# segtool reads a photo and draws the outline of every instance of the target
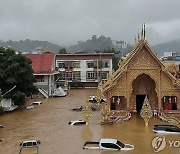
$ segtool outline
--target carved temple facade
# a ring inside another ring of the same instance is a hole
[[[108,78],[107,82],[102,85],[100,84],[99,88],[107,100],[107,102],[111,110],[128,110],[136,112],[140,112],[142,107],[145,96],[147,95],[150,105],[153,110],[159,110],[178,111],[180,108],[180,82],[179,78],[174,77],[168,70],[163,62],[159,58],[156,54],[150,47],[144,36],[138,40],[132,50],[123,62],[119,63],[119,67],[117,71],[113,75]]]

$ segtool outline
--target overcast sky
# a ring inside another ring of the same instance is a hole
[[[130,43],[134,43],[134,39],[140,31],[142,23],[145,22],[147,26],[147,38],[150,44],[156,44],[180,38],[180,0],[0,0],[0,39],[6,41],[10,39],[16,41],[27,39],[47,41],[61,45],[69,45],[77,43],[77,41],[84,41],[92,37],[92,35],[111,37],[114,40],[123,40]]]

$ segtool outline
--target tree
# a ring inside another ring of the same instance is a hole
[[[107,50],[101,51],[96,51],[96,53],[114,53],[113,57],[112,58],[112,68],[115,70],[117,70],[119,66],[118,65],[120,59],[121,61],[121,52],[119,51],[117,51],[113,48],[108,48]]]
[[[59,50],[59,54],[67,54],[67,52],[66,48],[62,48]]]
[[[77,51],[79,52],[75,52],[75,54],[87,54],[87,52],[85,51]]]
[[[0,47],[0,86],[3,94],[16,85],[16,88],[10,92],[4,97],[8,98],[12,98],[13,102],[17,105],[20,105],[24,103],[25,101],[25,97],[30,95],[33,93],[37,92],[37,90],[33,83],[35,82],[35,79],[33,75],[33,71],[31,65],[31,60],[20,54],[16,52],[13,49]]]

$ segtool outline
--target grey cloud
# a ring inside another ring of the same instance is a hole
[[[80,40],[86,40],[96,33],[97,36],[104,35],[116,40],[124,40],[131,43],[134,41],[135,36],[140,31],[142,22],[147,23],[147,31],[149,42],[155,44],[175,39],[179,37],[180,17],[180,13],[179,8],[180,4],[180,0],[107,0],[12,0],[0,0],[0,39],[7,40],[11,39],[14,40],[19,40],[28,38],[35,40],[45,40],[62,45],[73,44]],[[158,25],[162,26],[160,30],[159,29]],[[166,26],[174,24],[172,26]]]

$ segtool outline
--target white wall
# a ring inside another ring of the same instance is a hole
[[[80,61],[81,77],[81,82],[86,82],[86,60],[84,60]]]

